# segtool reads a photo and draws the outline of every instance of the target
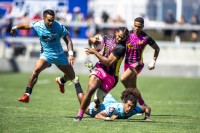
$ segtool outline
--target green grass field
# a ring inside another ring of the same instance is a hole
[[[75,92],[74,86],[70,86],[66,85],[66,90],[65,94],[61,94],[55,81],[55,77],[62,75],[60,74],[41,74],[32,94],[30,102],[27,104],[18,102],[17,100],[24,92],[27,81],[30,75],[29,73],[0,73],[0,133],[75,133],[150,133],[148,132],[159,133],[163,132],[168,133],[198,133],[200,129],[200,78],[185,78],[143,77],[139,76],[138,81],[138,86],[143,96],[147,103],[152,109],[151,122],[145,122],[142,120],[143,116],[134,116],[126,120],[118,120],[109,122],[109,121],[98,120],[85,115],[81,122],[74,122],[73,119],[76,115],[79,108],[79,104]],[[120,94],[124,89],[121,83],[119,83],[111,92],[116,99],[120,102]],[[84,90],[86,90],[88,78],[86,75],[80,75],[80,81]]]

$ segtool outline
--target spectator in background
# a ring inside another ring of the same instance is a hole
[[[86,36],[89,38],[95,35],[96,33],[96,24],[95,24],[93,12],[89,12],[91,13],[88,13],[86,20],[87,24],[88,22],[88,27],[86,32]]]
[[[3,24],[1,31],[2,38],[7,37],[5,36],[10,36],[10,30],[12,29],[13,23],[13,18],[10,18],[6,20],[5,24]]]
[[[72,22],[83,22],[84,20],[84,16],[81,12],[81,11],[80,7],[74,7],[73,12],[72,18]],[[74,36],[75,38],[79,37],[79,36],[81,32],[81,31],[80,27],[76,26],[78,27],[73,27]]]
[[[108,23],[110,19],[110,18],[109,14],[105,11],[103,11],[101,17],[101,21],[104,25],[104,23]],[[102,34],[112,34],[114,33],[110,33],[108,28],[102,28],[101,31]],[[111,31],[112,31],[112,30],[111,29]]]
[[[35,21],[41,20],[42,18],[40,14],[40,12],[35,12],[37,13],[33,16],[32,20]]]
[[[114,19],[112,18],[110,19],[112,22],[113,23],[119,26],[119,27],[122,26],[123,27],[125,23],[125,20],[118,14]],[[107,29],[108,34],[114,34],[116,30],[116,28],[112,27],[114,28],[110,27],[112,28]]]
[[[141,13],[140,16],[141,17],[144,19],[144,26],[148,26],[149,21],[149,17],[143,13]]]
[[[196,25],[200,24],[200,21],[197,14],[195,13],[194,13],[191,18],[190,23],[192,25]],[[197,30],[193,30],[191,33],[191,41],[195,42],[198,41],[198,31]]]
[[[33,15],[32,20],[32,21],[36,22],[37,21],[42,20],[42,17],[40,13],[41,12],[37,12]],[[32,36],[35,36],[36,38],[37,34],[36,31],[32,29],[30,29],[31,34],[30,32],[31,37]]]
[[[114,23],[123,24],[125,23],[125,20],[119,15],[118,14],[114,20],[113,18],[113,21]]]
[[[102,13],[101,19],[102,17],[102,21],[103,23],[107,23],[108,22],[110,17],[108,13],[104,11]]]
[[[166,24],[172,24],[172,26],[175,22],[176,24],[176,21],[173,14],[172,10],[168,10],[167,13],[167,15],[164,22]],[[166,29],[168,30],[164,30],[164,40],[172,40],[172,30],[170,29]]]
[[[180,41],[185,41],[186,39],[186,34],[185,30],[178,30],[177,33],[178,38],[179,36]],[[178,25],[182,26],[186,24],[187,22],[184,16],[182,15],[180,19],[177,23]]]
[[[56,21],[61,21],[60,15],[58,14],[60,14],[60,10],[55,10],[55,13],[59,15],[56,15],[55,18]]]
[[[1,26],[0,24],[1,28],[0,26],[1,31],[0,29],[1,33],[0,36],[1,34],[0,38],[0,40],[1,38],[4,43],[6,48],[12,48],[10,47],[14,48],[14,46],[12,42],[8,42],[6,39],[7,36],[10,36],[10,30],[12,29],[13,23],[13,18],[10,18],[6,19],[6,20]]]
[[[72,15],[73,14],[69,13],[69,11],[67,7],[65,8],[61,11],[59,11],[57,17],[58,15],[61,22],[61,23],[65,24],[63,23],[67,24],[65,23],[70,23],[72,20]]]
[[[27,12],[26,12],[20,20],[19,24],[20,23],[30,23],[30,20],[28,15],[30,14]],[[31,30],[20,30],[19,32],[20,36],[29,36],[31,34]]]

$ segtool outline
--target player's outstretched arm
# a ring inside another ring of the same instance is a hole
[[[30,25],[28,24],[18,24],[20,25],[13,26],[10,32],[10,33],[12,36],[16,36],[16,30],[17,30],[20,29],[18,30],[22,29],[26,30],[30,29]]]
[[[101,119],[103,120],[112,121],[114,120],[118,117],[115,115],[110,116],[112,117],[108,117],[106,113],[103,111],[101,111],[101,112],[95,115],[96,120],[97,119]]]
[[[111,53],[108,58],[104,56],[102,56],[99,52],[92,48],[84,48],[87,50],[85,51],[87,55],[92,54],[94,54],[101,62],[103,64],[108,67],[115,63],[118,59],[117,58],[114,54]]]

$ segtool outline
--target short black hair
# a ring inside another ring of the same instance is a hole
[[[43,13],[43,17],[46,17],[47,15],[48,14],[54,17],[55,17],[55,14],[53,10],[49,9],[45,10]]]
[[[144,24],[144,19],[142,17],[139,17],[135,18],[135,21],[140,22],[142,24]]]

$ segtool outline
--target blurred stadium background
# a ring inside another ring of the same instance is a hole
[[[120,26],[126,26],[130,30],[132,27],[134,18],[140,16],[144,17],[145,21],[145,31],[156,40],[161,49],[159,57],[156,64],[156,69],[153,71],[148,71],[146,66],[141,75],[156,76],[165,76],[200,77],[200,22],[199,18],[200,12],[200,0],[143,0],[139,1],[131,0],[56,0],[0,0],[0,71],[23,72],[31,72],[39,56],[40,48],[39,40],[33,30],[27,31],[19,31],[17,37],[13,38],[10,36],[9,32],[12,26],[21,23],[28,23],[32,21],[36,21],[42,19],[42,12],[47,9],[53,9],[56,13],[56,20],[58,21],[67,27],[73,40],[76,59],[76,63],[74,67],[77,74],[87,74],[88,70],[83,64],[89,60],[93,62],[97,61],[94,56],[86,56],[83,49],[88,46],[87,42],[87,38],[97,33],[106,34],[113,34],[116,28]],[[146,65],[150,62],[153,56],[153,52],[151,48],[147,47],[144,53],[144,61]],[[53,64],[52,68],[45,70],[45,72],[52,73],[60,72]],[[64,42],[63,44],[64,49],[66,48]],[[123,64],[120,68],[123,69]],[[166,19],[168,15],[170,18]]]

